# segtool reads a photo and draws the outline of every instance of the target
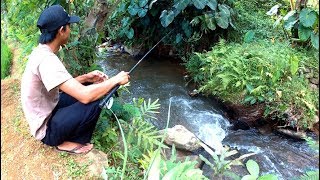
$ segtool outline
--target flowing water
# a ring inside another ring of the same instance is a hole
[[[276,134],[262,135],[253,129],[244,131],[240,130],[236,131],[230,130],[230,125],[229,120],[224,117],[224,112],[218,103],[210,99],[202,97],[190,97],[187,92],[191,90],[186,86],[186,82],[183,77],[184,69],[178,64],[166,59],[161,59],[147,58],[129,75],[131,76],[129,89],[131,93],[123,94],[125,101],[129,102],[134,98],[141,97],[147,99],[155,100],[158,98],[161,105],[160,112],[157,116],[157,120],[151,122],[160,129],[165,129],[168,117],[168,109],[169,101],[171,101],[171,112],[169,120],[169,128],[179,124],[185,127],[208,145],[218,150],[222,148],[221,144],[230,146],[237,149],[240,153],[244,154],[253,152],[258,153],[251,158],[256,160],[259,164],[261,174],[271,173],[276,174],[279,179],[291,179],[302,174],[307,170],[319,169],[318,158],[316,153],[303,141],[296,141],[284,138]],[[138,61],[125,54],[120,54],[110,53],[105,56],[105,60],[100,61],[100,65],[104,68],[105,73],[110,76],[117,74],[120,70],[129,71]],[[208,167],[204,166],[209,173]],[[240,174],[244,172],[237,172]]]

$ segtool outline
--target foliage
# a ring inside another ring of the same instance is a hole
[[[82,164],[78,164],[73,158],[69,157],[67,157],[68,160],[66,165],[68,177],[76,178],[83,177],[85,174],[86,176],[87,170],[88,165],[89,167],[89,162]],[[61,155],[64,156],[66,155]]]
[[[194,43],[202,41],[202,44],[209,44],[204,42],[209,40],[205,38],[212,37],[216,33],[233,25],[231,20],[233,13],[232,9],[227,4],[219,2],[215,0],[172,0],[168,1],[158,0],[139,0],[135,1],[129,0],[122,0],[121,3],[117,4],[117,8],[106,23],[107,29],[109,34],[112,34],[112,38],[123,41],[129,45],[135,45],[148,47],[157,42],[157,39],[151,38],[154,34],[158,34],[158,40],[173,29],[174,31],[164,42],[165,44],[169,44],[175,47],[175,49],[184,52],[192,45],[194,49],[199,47]]]
[[[232,159],[231,161],[230,157],[238,153],[238,151],[236,150],[229,150],[231,149],[227,146],[225,146],[219,154],[217,152],[213,152],[208,146],[202,143],[199,144],[210,154],[210,155],[214,162],[215,163],[211,163],[208,159],[201,155],[199,155],[200,159],[204,161],[207,165],[209,165],[212,170],[213,170],[213,174],[214,176],[221,175],[229,175],[227,174],[231,172],[227,170],[229,170],[233,165],[242,165],[242,164],[241,160],[247,157],[254,155],[256,153],[253,153],[245,154],[235,159]]]
[[[314,48],[318,50],[319,48],[319,4],[308,4],[304,5],[297,1],[296,5],[291,4],[291,8],[289,12],[286,11],[286,9],[281,9],[280,14],[281,15],[271,14],[277,16],[277,20],[275,21],[274,26],[281,24],[286,32],[292,39],[294,41],[309,42]],[[287,13],[284,15],[285,11]],[[280,6],[277,7],[280,9]]]
[[[287,120],[289,125],[307,128],[313,124],[313,119],[319,105],[318,98],[319,94],[310,88],[303,72],[299,71],[304,68],[304,64],[308,64],[315,57],[310,57],[303,51],[293,49],[286,44],[276,42],[273,44],[263,41],[256,42],[248,44],[237,44],[233,43],[227,44],[222,40],[218,45],[214,46],[212,50],[205,53],[195,53],[186,63],[186,67],[193,77],[194,81],[200,84],[199,90],[207,94],[216,95],[224,101],[247,104],[265,103],[267,107],[264,115],[273,115],[276,117],[283,117],[289,111],[298,118],[294,120]]]
[[[248,0],[243,0],[241,1],[233,1],[232,7],[235,13],[234,20],[234,25],[236,29],[230,31],[228,35],[228,41],[237,42],[246,42],[250,42],[254,40],[269,39],[281,39],[284,35],[282,31],[276,31],[278,30],[271,31],[273,28],[273,20],[269,18],[269,17],[266,13],[272,6],[273,4],[278,3],[284,4],[286,2],[282,1],[270,0],[271,1],[258,0],[254,1]],[[252,38],[248,41],[248,35]]]
[[[160,106],[158,100],[151,102],[150,98],[147,102],[141,98],[137,100],[134,99],[132,104],[126,103],[122,103],[118,98],[114,103],[111,109],[117,116],[123,130],[124,137],[121,141],[125,142],[124,147],[127,151],[128,159],[126,167],[121,170],[126,169],[125,174],[120,175],[118,170],[110,168],[106,169],[106,173],[117,179],[117,178],[124,177],[131,179],[137,179],[136,174],[140,172],[140,171],[136,165],[138,163],[138,159],[142,158],[143,153],[153,150],[155,145],[163,146],[158,140],[160,137],[155,127],[147,121],[148,118],[153,117],[152,114],[157,113],[157,110]],[[112,119],[110,112],[106,111],[103,111],[97,126],[93,139],[96,144],[100,145],[99,148],[109,154],[111,154],[113,166],[119,166],[122,161],[126,159],[124,154],[121,151],[118,137],[119,135],[115,124]],[[105,121],[106,117],[110,121]],[[111,131],[111,135],[107,134]]]
[[[45,1],[37,1],[33,0],[29,1],[15,0],[7,0],[1,3],[1,11],[4,16],[2,19],[6,19],[4,36],[10,39],[19,42],[23,48],[22,59],[19,59],[23,67],[25,64],[27,55],[31,52],[33,47],[37,45],[37,41],[40,33],[36,25],[37,18],[45,7],[55,4],[60,4],[71,14],[76,14],[82,19],[84,19],[93,4],[94,0],[85,1],[85,3],[78,1],[70,1],[52,0],[44,2]],[[70,39],[71,43],[67,45],[67,48],[63,49],[59,53],[70,73],[74,76],[85,73],[93,69],[97,69],[94,64],[96,58],[95,49],[96,44],[100,39],[94,28],[83,30],[83,21],[80,21],[79,25],[72,25],[72,30]],[[75,28],[77,26],[80,28]]]
[[[314,170],[316,171],[308,171],[304,174],[302,175],[298,178],[296,179],[303,180],[318,180],[319,178],[319,170]]]
[[[1,37],[1,79],[3,79],[9,75],[10,75],[10,71],[12,59],[12,53],[5,40]]]
[[[6,0],[1,2],[1,33],[5,39],[18,43],[19,47],[22,49],[21,56],[17,57],[19,66],[24,67],[26,63],[27,58],[26,57],[31,51],[33,47],[37,45],[37,39],[39,35],[39,31],[37,29],[35,16],[38,17],[42,8],[44,8],[44,3],[40,1],[34,0],[27,1],[19,0]]]
[[[245,175],[241,180],[272,180],[276,180],[278,179],[276,175],[270,174],[259,176],[260,172],[259,166],[254,160],[250,159],[246,162],[246,167],[249,173],[249,175]]]
[[[148,154],[152,156],[144,156],[148,158],[145,159],[151,160],[154,159],[154,161],[150,163],[151,167],[151,169],[147,175],[148,179],[153,179],[174,180],[178,179],[187,180],[191,179],[189,180],[207,179],[206,177],[202,175],[202,170],[195,168],[197,161],[191,161],[187,158],[184,162],[177,161],[176,156],[176,151],[174,145],[172,147],[172,153],[170,159],[166,160],[163,157],[162,159],[160,151],[158,148],[154,153]]]

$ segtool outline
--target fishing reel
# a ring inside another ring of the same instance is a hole
[[[114,101],[114,98],[113,98],[111,93],[109,94],[103,99],[102,100],[99,105],[102,110],[102,108],[111,109],[112,106]],[[114,92],[116,93],[114,93],[116,97],[119,97],[119,95],[117,91]]]

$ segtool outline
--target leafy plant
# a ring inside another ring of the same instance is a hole
[[[314,170],[316,171],[308,171],[304,174],[302,175],[298,178],[296,179],[303,180],[315,180],[319,179],[319,170]]]
[[[10,75],[10,71],[12,58],[12,53],[4,39],[3,39],[1,35],[1,79],[3,79],[9,75]]]
[[[310,56],[304,51],[293,49],[287,44],[276,42],[272,44],[264,41],[258,41],[250,43],[239,44],[231,43],[227,44],[225,41],[221,41],[218,45],[214,46],[212,50],[205,53],[194,53],[186,63],[186,67],[195,81],[200,84],[199,90],[204,93],[217,96],[222,100],[228,102],[250,105],[261,103],[266,105],[265,116],[285,117],[288,111],[294,115],[296,119],[286,120],[288,125],[294,127],[307,128],[314,124],[313,120],[318,106],[318,93],[310,89],[308,82],[300,70],[304,68],[305,64],[313,61],[314,57]]]
[[[153,154],[152,152],[151,157],[145,156],[144,157],[148,160],[152,162],[150,162],[151,167],[149,173],[144,176],[150,179],[154,179],[173,180],[180,179],[184,180],[188,180],[209,179],[202,175],[202,170],[195,168],[197,161],[191,161],[187,158],[184,162],[177,161],[176,158],[176,152],[174,144],[172,147],[172,152],[171,156],[169,160],[165,160],[163,157],[162,159],[160,151],[158,148]],[[154,159],[154,161],[150,160]]]
[[[281,21],[283,23],[281,24],[288,33],[291,38],[295,41],[310,42],[313,47],[314,48],[318,50],[319,48],[319,9],[318,5],[311,5],[306,3],[307,1],[305,2],[304,6],[301,1],[297,2],[298,7],[291,3],[291,9],[285,16],[279,15],[277,20],[275,22],[274,26],[275,26],[279,25]]]
[[[229,172],[228,170],[234,165],[242,165],[242,164],[241,160],[247,157],[254,155],[256,153],[253,153],[245,154],[235,159],[227,159],[234,155],[238,153],[238,151],[236,150],[230,150],[230,148],[226,146],[224,147],[220,153],[221,154],[217,154],[217,153],[212,151],[208,146],[202,143],[199,144],[211,155],[211,156],[214,162],[215,163],[212,163],[206,158],[200,154],[199,156],[201,160],[203,160],[206,164],[210,166],[210,167],[213,171],[213,174],[214,176],[223,174],[227,175]]]
[[[156,0],[138,0],[134,1],[128,0],[122,0],[121,3],[117,4],[117,7],[106,23],[106,28],[115,40],[121,41],[125,41],[125,44],[132,46],[137,46],[142,50],[147,48],[154,44],[157,40],[165,35],[173,29],[174,29],[170,36],[164,40],[164,44],[173,46],[180,54],[186,54],[186,52],[191,50],[188,46],[198,47],[195,43],[199,43],[199,47],[206,45],[208,47],[209,42],[200,44],[201,41],[208,41],[207,37],[214,37],[213,31],[219,34],[221,30],[227,29],[229,26],[233,26],[232,21],[233,11],[227,4],[219,2],[215,0],[172,0],[168,1]],[[157,39],[151,38],[154,34],[159,34]]]
[[[259,176],[260,172],[259,166],[254,160],[250,159],[246,162],[246,167],[249,173],[249,175],[245,175],[241,180],[276,180],[278,179],[276,175],[270,174]]]

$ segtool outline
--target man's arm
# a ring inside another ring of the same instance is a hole
[[[75,78],[70,79],[58,86],[64,92],[75,98],[82,103],[86,104],[91,102],[97,100],[109,92],[112,88],[118,84],[121,85],[125,84],[129,81],[129,77],[128,72],[122,72],[124,71],[121,72],[115,76],[102,82],[97,84],[93,84],[86,86],[83,85]]]
[[[82,75],[79,76],[75,78],[76,80],[82,84],[88,82],[95,83],[99,83],[108,79],[108,76],[102,72],[98,70],[94,70],[96,71],[93,71],[89,73]]]

